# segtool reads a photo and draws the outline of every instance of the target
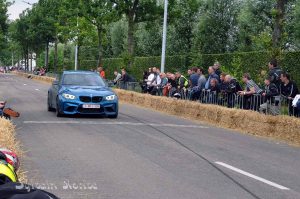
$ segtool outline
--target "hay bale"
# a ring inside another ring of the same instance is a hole
[[[228,128],[252,135],[265,137],[287,142],[287,143],[295,145],[300,145],[300,119],[287,116],[273,116],[261,114],[257,112],[235,109],[231,109],[214,105],[203,104],[196,102],[180,100],[170,98],[155,96],[128,91],[117,89],[114,90],[118,95],[120,100],[124,102],[152,109],[173,115],[209,123],[224,128]]]
[[[1,118],[0,119],[0,147],[2,148],[6,148],[10,150],[15,152],[21,159],[24,154],[21,148],[20,142],[16,139],[16,137],[15,126],[9,121],[5,119]],[[25,172],[22,171],[22,169],[21,167],[18,172],[18,176],[20,181],[23,182],[26,180]],[[22,163],[21,166],[22,167]]]

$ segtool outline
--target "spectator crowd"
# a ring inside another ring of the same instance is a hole
[[[282,70],[278,65],[277,60],[273,59],[268,64],[269,71],[264,80],[264,88],[260,87],[251,77],[250,73],[244,73],[241,78],[243,82],[239,82],[234,76],[222,72],[220,63],[216,62],[213,66],[208,67],[207,76],[206,71],[202,68],[194,67],[188,70],[186,76],[180,72],[172,73],[168,72],[163,74],[157,67],[150,68],[144,72],[142,81],[140,84],[143,93],[147,93],[153,95],[157,95],[197,101],[204,103],[221,105],[230,108],[241,108],[241,109],[258,111],[267,114],[278,115],[283,108],[286,107],[286,111],[289,115],[299,117],[300,115],[300,98],[299,91],[295,82],[291,80],[290,74]],[[123,82],[129,82],[129,77],[125,70],[123,69],[121,74],[115,71],[115,76],[114,83]]]

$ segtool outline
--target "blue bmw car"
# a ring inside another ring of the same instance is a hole
[[[106,116],[112,118],[118,118],[118,97],[111,89],[107,87],[104,81],[97,73],[86,71],[64,71],[59,80],[54,81],[52,85],[48,91],[48,98],[47,103],[48,107],[48,111],[56,111],[56,116],[59,117],[63,115],[101,115]]]

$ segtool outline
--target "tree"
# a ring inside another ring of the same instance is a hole
[[[134,48],[135,44],[134,39],[134,35],[136,28],[136,24],[142,22],[154,20],[157,16],[158,12],[159,14],[161,10],[156,0],[126,0],[128,1],[120,0],[110,0],[116,5],[114,6],[119,15],[120,16],[125,15],[127,20],[128,26],[127,48],[127,52],[130,59],[134,56]],[[132,63],[130,60],[129,65],[129,67]]]
[[[283,30],[284,26],[286,6],[288,2],[287,0],[277,0],[276,3],[275,9],[273,10],[274,20],[273,35],[272,33],[273,48],[280,48],[282,43]]]
[[[223,53],[232,51],[236,50],[235,41],[237,33],[236,29],[237,21],[237,15],[240,7],[239,0],[206,0],[201,6],[199,23],[197,28],[195,32],[196,36],[194,43],[194,51],[204,53]]]
[[[3,59],[4,57],[2,55],[1,51],[6,48],[6,36],[8,29],[8,20],[7,9],[10,4],[5,0],[0,0],[0,53],[1,57],[0,58]]]
[[[115,11],[113,8],[113,3],[109,1],[101,0],[81,0],[82,14],[89,22],[95,26],[97,30],[98,40],[98,49],[99,53],[98,58],[98,66],[102,66],[103,65],[102,61],[103,57],[103,38],[106,31],[107,25],[116,20],[116,16]]]
[[[273,7],[273,0],[267,0],[263,1],[257,0],[250,0],[244,2],[241,10],[238,15],[238,32],[239,30],[238,39],[238,49],[242,51],[265,50],[269,50],[272,46],[272,39],[271,35],[272,27],[272,18],[271,11]]]

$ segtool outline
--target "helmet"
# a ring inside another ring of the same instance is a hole
[[[3,184],[10,182],[16,182],[18,181],[17,176],[15,172],[13,167],[5,161],[4,160],[0,160],[0,185]]]
[[[0,109],[3,109],[5,106],[6,102],[4,101],[0,101]]]
[[[19,162],[18,156],[13,152],[5,148],[0,148],[0,159],[3,159],[4,160],[12,166],[13,166],[13,167],[16,172],[19,168],[20,163]],[[4,159],[3,155],[4,153],[5,157]],[[2,152],[2,156],[1,154]]]

